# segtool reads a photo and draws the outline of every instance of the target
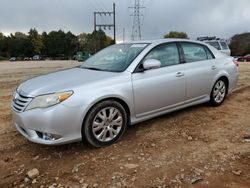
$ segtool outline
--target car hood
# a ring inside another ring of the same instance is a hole
[[[90,84],[94,82],[101,81],[116,76],[118,76],[120,73],[109,72],[92,70],[79,68],[71,68],[73,69],[69,69],[35,77],[24,82],[18,87],[17,91],[21,94],[27,96],[36,96],[49,93],[60,92],[64,91],[73,90],[85,84]]]

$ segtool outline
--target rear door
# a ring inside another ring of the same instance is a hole
[[[214,78],[218,71],[218,67],[217,66],[213,55],[209,49],[204,45],[196,43],[188,42],[181,42],[181,47],[182,45],[183,52],[185,59],[185,63],[186,85],[186,94],[187,100],[195,100],[195,99],[199,100],[200,98],[207,97],[210,93],[212,83]]]
[[[134,100],[136,115],[138,117],[158,112],[184,101],[185,99],[185,83],[184,64],[181,64],[180,61],[178,48],[176,43],[165,43],[167,44],[162,44],[156,47],[149,52],[142,61],[141,64],[147,59],[158,59],[161,63],[161,68],[154,69],[150,70],[146,70],[142,72],[136,71],[132,75],[132,79],[134,94]]]

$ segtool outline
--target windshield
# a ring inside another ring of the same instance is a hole
[[[142,43],[138,44],[119,44],[113,45],[102,50],[96,54],[85,61],[81,66],[81,68],[97,70],[103,71],[120,72],[124,71],[132,62],[145,48],[148,44]]]

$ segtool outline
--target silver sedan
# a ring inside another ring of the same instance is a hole
[[[177,39],[164,39],[160,40],[134,42],[114,45],[106,48],[84,62],[81,66],[33,78],[22,83],[17,89],[13,97],[12,106],[13,117],[17,130],[30,141],[37,143],[51,145],[63,144],[83,140],[95,147],[101,147],[110,145],[118,140],[124,132],[127,125],[135,124],[155,117],[164,114],[190,106],[208,102],[213,106],[220,106],[228,94],[235,88],[238,78],[238,69],[232,58],[221,53],[210,45],[196,41]]]

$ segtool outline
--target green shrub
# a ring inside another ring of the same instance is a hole
[[[0,61],[9,60],[7,58],[0,56]]]

